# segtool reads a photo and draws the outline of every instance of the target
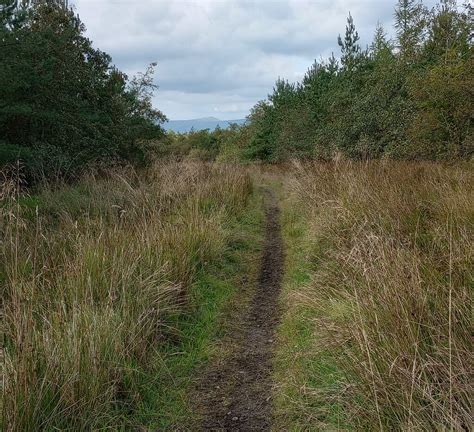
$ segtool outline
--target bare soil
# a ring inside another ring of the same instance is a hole
[[[270,429],[272,418],[272,381],[271,376],[273,347],[275,330],[280,314],[278,301],[283,271],[284,257],[279,218],[280,214],[278,203],[273,191],[264,188],[265,222],[266,226],[264,245],[258,279],[249,306],[236,318],[236,322],[228,336],[229,355],[221,361],[211,365],[201,378],[195,396],[195,403],[202,416],[201,430],[210,431],[266,431]]]

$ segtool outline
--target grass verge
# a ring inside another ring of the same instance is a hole
[[[281,327],[276,373],[281,386],[278,393],[277,409],[286,430],[467,430],[472,422],[470,397],[472,393],[471,370],[471,309],[469,300],[473,285],[473,256],[474,210],[472,165],[468,164],[450,165],[386,161],[361,163],[348,162],[295,164],[287,179],[287,189],[292,201],[286,212],[285,235],[289,252],[284,302],[287,311]]]
[[[256,274],[263,232],[263,216],[260,192],[254,191],[245,210],[235,218],[229,219],[227,227],[227,243],[220,260],[208,266],[197,274],[195,281],[190,289],[190,309],[187,314],[176,317],[174,325],[180,336],[180,343],[168,346],[156,360],[157,365],[156,380],[160,381],[160,385],[148,385],[146,400],[138,414],[138,423],[160,430],[196,430],[200,419],[193,399],[196,380],[209,360],[226,356],[220,343],[226,334],[233,321],[230,317],[238,313],[246,306],[249,282]]]
[[[328,351],[315,349],[315,341],[318,337],[315,331],[313,320],[320,313],[303,299],[312,294],[308,288],[313,273],[317,268],[319,260],[314,257],[323,253],[324,245],[315,245],[308,235],[309,225],[308,216],[303,207],[286,190],[280,194],[287,196],[282,202],[282,232],[286,251],[285,272],[281,301],[283,311],[282,320],[278,329],[277,347],[274,362],[274,380],[277,384],[275,390],[275,423],[272,430],[303,431],[318,431],[330,429],[342,429],[346,427],[346,421],[341,404],[335,399],[329,402],[321,398],[321,394],[334,394],[335,390],[343,386],[342,374],[333,358],[335,354]]]
[[[182,378],[173,361],[187,371],[199,360],[215,311],[229,294],[230,288],[206,270],[216,268],[228,252],[232,231],[231,224],[245,212],[252,188],[250,177],[242,167],[192,163],[174,164],[159,164],[145,173],[122,170],[110,173],[104,178],[85,177],[79,184],[46,187],[33,197],[22,196],[18,188],[21,178],[5,174],[0,177],[0,280],[3,345],[1,352],[2,398],[2,428],[9,431],[128,429],[135,430],[160,416],[179,417],[170,410],[157,409],[153,419],[149,419],[146,407],[157,393],[165,395],[162,399],[179,399],[180,392],[173,393],[172,388],[179,387]]]

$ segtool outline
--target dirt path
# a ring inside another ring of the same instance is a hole
[[[219,365],[214,365],[209,372],[204,375],[197,395],[201,400],[196,402],[202,413],[202,429],[206,431],[265,431],[270,429],[271,421],[272,392],[271,369],[274,333],[279,317],[278,297],[281,285],[284,258],[279,219],[280,212],[274,192],[264,188],[265,217],[266,225],[264,247],[259,276],[248,310],[239,318],[236,326],[229,336],[229,343],[233,348],[227,358]]]

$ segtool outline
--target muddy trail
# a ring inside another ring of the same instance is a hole
[[[245,312],[239,317],[229,337],[229,343],[233,348],[228,356],[218,365],[214,365],[204,375],[200,382],[197,396],[200,400],[196,401],[202,416],[201,430],[210,431],[265,431],[271,429],[272,383],[271,377],[273,345],[275,329],[279,319],[279,309],[278,298],[281,286],[284,257],[279,218],[280,214],[278,203],[273,191],[264,188],[265,224],[265,236],[258,279],[255,285],[249,306]]]

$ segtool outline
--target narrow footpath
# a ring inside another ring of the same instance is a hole
[[[200,407],[202,420],[201,429],[205,431],[270,431],[272,419],[272,388],[271,371],[275,329],[280,315],[278,300],[283,272],[284,257],[279,218],[280,214],[277,198],[271,189],[263,189],[265,212],[265,238],[258,280],[249,307],[239,323],[229,336],[235,348],[220,365],[212,367],[204,376],[200,383],[197,395],[200,399],[195,405]]]

